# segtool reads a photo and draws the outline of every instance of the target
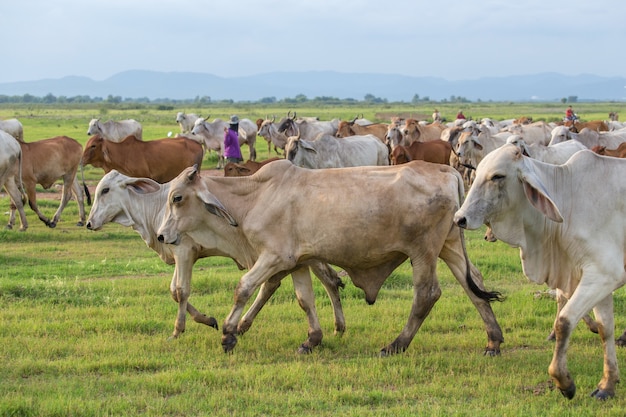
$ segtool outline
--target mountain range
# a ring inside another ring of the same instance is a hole
[[[388,74],[348,73],[328,71],[293,72],[274,72],[248,76],[226,78],[206,73],[186,72],[164,72],[141,70],[131,70],[121,72],[101,81],[79,76],[71,76],[55,79],[0,83],[0,94],[9,96],[29,94],[38,97],[49,95],[71,97],[84,95],[94,97],[119,96],[123,98],[173,99],[180,100],[208,97],[212,100],[257,101],[268,98],[283,99],[303,95],[310,99],[321,97],[361,100],[367,95],[393,102],[398,101],[410,102],[417,94],[420,98],[440,101],[458,97],[474,101],[559,101],[564,98],[576,97],[577,101],[626,101],[626,77],[605,77],[588,74],[569,76],[557,73],[545,73],[451,81],[435,77],[418,77]]]

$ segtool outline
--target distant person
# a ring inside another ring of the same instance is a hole
[[[456,116],[457,121],[458,120],[462,120],[460,119],[466,120],[466,118],[462,111],[463,110],[459,110],[459,111]]]
[[[231,115],[229,122],[229,127],[224,128],[224,155],[225,159],[229,162],[243,162],[243,159],[239,143],[238,133],[238,129],[239,119],[237,115]]]
[[[437,110],[439,109],[435,109],[433,114],[432,115],[433,122],[442,122],[442,119],[439,111]]]
[[[565,119],[568,121],[574,121],[578,119],[577,115],[575,114],[573,109],[571,105],[569,105],[566,111],[566,114]]]

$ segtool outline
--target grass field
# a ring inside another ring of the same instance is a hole
[[[333,335],[332,307],[320,283],[315,279],[316,304],[326,337],[311,355],[298,355],[295,350],[306,337],[307,325],[288,278],[259,315],[249,332],[242,336],[232,354],[222,353],[220,332],[188,320],[186,333],[170,341],[177,306],[168,293],[173,267],[163,263],[132,230],[112,223],[97,233],[73,226],[78,216],[77,204],[70,202],[57,229],[47,229],[28,208],[29,229],[25,232],[0,230],[0,416],[241,416],[264,415],[291,416],[624,416],[626,408],[626,391],[618,385],[616,398],[601,403],[588,397],[602,374],[602,349],[599,338],[580,324],[573,335],[569,351],[569,365],[579,391],[570,402],[555,389],[547,373],[554,343],[546,341],[557,308],[546,287],[533,285],[522,275],[518,251],[500,242],[485,243],[482,230],[466,233],[469,255],[485,277],[487,288],[501,291],[507,298],[493,307],[506,339],[499,357],[482,356],[487,339],[481,319],[446,266],[441,263],[438,269],[443,294],[406,352],[382,359],[377,352],[397,336],[408,316],[412,295],[410,265],[406,262],[388,278],[374,306],[366,305],[362,292],[345,277],[346,287],[341,294],[348,329],[342,337]],[[217,257],[199,260],[194,269],[191,302],[203,312],[222,321],[230,311],[234,287],[242,274],[229,259]],[[18,117],[24,125],[26,141],[65,134],[85,143],[87,123],[99,110],[0,108],[0,118]],[[109,110],[103,118],[142,118],[147,138],[164,137],[167,131],[176,131],[173,112]],[[564,106],[559,103],[549,112],[546,105],[484,105],[485,113],[470,105],[476,117],[505,118],[511,116],[559,117]],[[363,114],[367,119],[384,112],[433,112],[428,109],[399,108],[343,109],[301,109],[302,114],[319,114],[322,119]],[[280,115],[287,109],[250,109],[234,108],[210,110],[221,117],[233,113],[253,119],[274,111]],[[575,106],[578,114],[597,114],[599,118],[620,108],[614,103]],[[619,334],[626,326],[624,290],[615,294],[616,327]],[[54,190],[39,205],[45,213],[53,214],[61,194]],[[94,187],[103,172],[88,166],[86,180]],[[0,222],[7,221],[8,199],[0,195]],[[216,159],[207,155],[202,168],[213,169]],[[264,141],[260,138],[260,160],[267,157]],[[626,350],[618,349],[618,361],[624,364]],[[180,109],[207,115],[209,109]]]

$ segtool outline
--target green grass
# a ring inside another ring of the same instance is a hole
[[[626,393],[619,385],[616,398],[602,403],[588,397],[602,375],[602,350],[599,339],[580,324],[573,335],[569,351],[569,366],[578,387],[577,396],[569,402],[556,391],[547,373],[554,343],[545,341],[554,320],[556,303],[545,295],[546,287],[533,285],[522,275],[518,251],[501,242],[489,243],[482,239],[483,230],[466,233],[469,255],[485,277],[487,288],[504,292],[507,301],[493,305],[505,337],[501,357],[483,357],[486,335],[478,314],[444,264],[438,268],[443,294],[406,352],[389,358],[379,358],[378,351],[396,337],[408,318],[412,295],[410,265],[402,264],[386,282],[374,306],[366,305],[362,292],[347,280],[341,295],[348,328],[343,337],[333,336],[332,306],[318,281],[314,282],[318,312],[326,337],[311,355],[299,356],[295,350],[306,338],[307,322],[293,294],[293,285],[287,278],[230,355],[222,353],[220,332],[188,320],[186,332],[177,340],[170,340],[177,306],[168,293],[173,267],[163,263],[132,230],[113,224],[96,233],[75,226],[78,205],[71,201],[56,229],[48,229],[27,209],[30,226],[26,232],[0,230],[0,416],[247,416],[252,415],[315,416],[624,416]],[[201,311],[217,318],[220,325],[230,310],[234,288],[241,275],[231,260],[219,257],[199,260],[194,269],[191,302]],[[45,138],[73,128],[49,114],[38,128]],[[626,327],[624,294],[622,289],[615,296],[616,325],[619,333]],[[7,221],[8,201],[4,195],[0,198],[0,223]],[[89,181],[95,183],[102,176],[100,170],[90,169]],[[45,213],[52,213],[58,201],[43,204]],[[623,364],[626,350],[618,350],[618,361]],[[25,135],[35,128],[25,119]]]

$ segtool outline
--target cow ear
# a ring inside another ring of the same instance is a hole
[[[525,175],[521,178],[525,194],[530,203],[539,211],[547,217],[555,222],[560,223],[564,221],[557,206],[549,196],[542,183],[533,175]]]
[[[127,182],[126,185],[128,188],[139,194],[146,194],[155,192],[160,190],[161,187],[159,183],[151,179],[147,178],[137,178]]]
[[[206,210],[212,214],[227,220],[231,226],[237,227],[238,225],[237,221],[233,217],[217,198],[211,193],[207,191],[198,192],[198,196],[204,204]]]
[[[299,140],[299,144],[302,148],[312,152],[316,152],[315,148],[311,146],[310,145],[310,144],[305,141],[301,140]]]

